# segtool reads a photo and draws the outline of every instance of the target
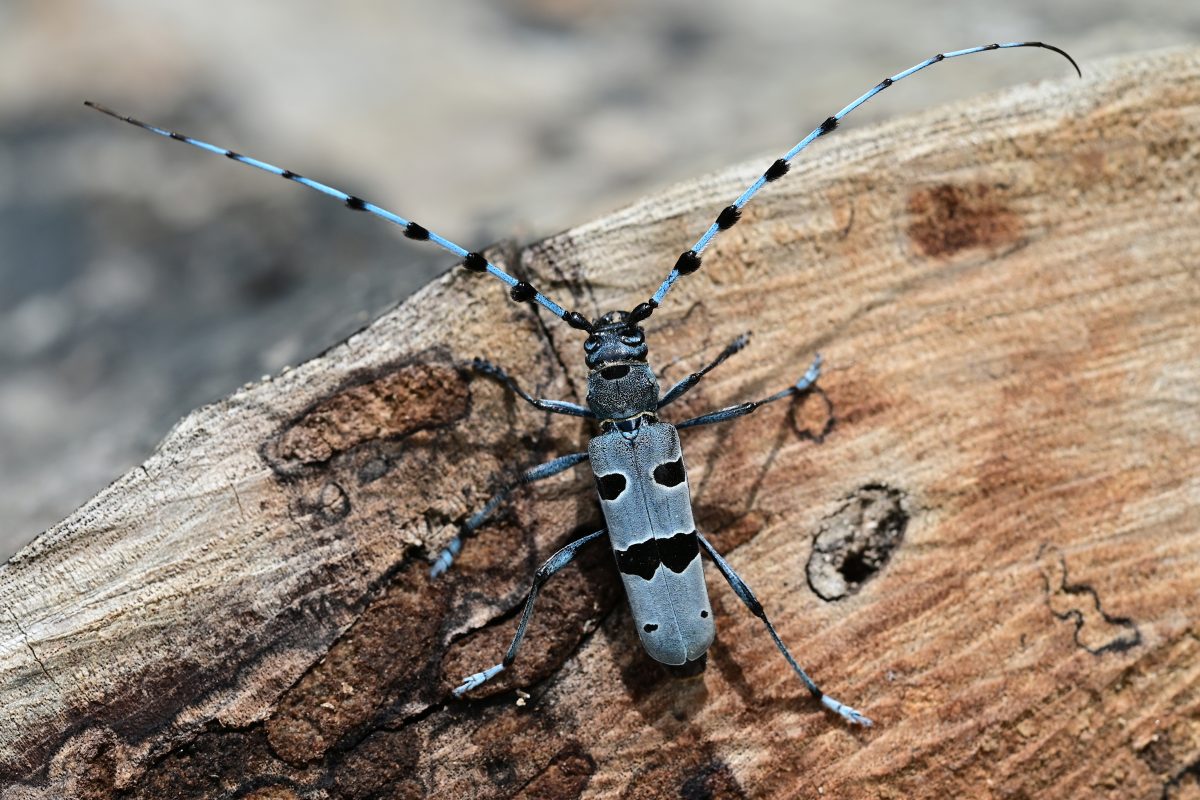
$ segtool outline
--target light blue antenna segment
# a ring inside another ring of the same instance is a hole
[[[666,279],[652,297],[651,302],[655,307],[659,306],[666,295],[680,276],[679,270],[673,269]]]
[[[429,241],[458,256],[465,258],[468,253],[465,249],[455,243],[448,240],[435,233],[429,232]],[[496,271],[499,275],[503,275],[507,278],[508,276],[497,268]],[[489,267],[493,266],[489,262]]]
[[[1011,42],[979,46],[935,55],[882,81],[827,119],[779,159],[785,166],[816,139],[834,130],[843,118],[874,96],[895,83],[943,60],[991,50],[1025,47],[1037,47],[1051,50],[1065,57],[1081,76],[1078,65],[1066,52],[1055,46],[1039,42]],[[746,189],[731,206],[740,211],[749,201],[769,180],[765,173]],[[681,275],[677,268],[672,270],[652,297],[651,304],[657,308]],[[697,255],[701,254],[723,228],[715,221],[697,241],[690,250]]]
[[[84,105],[160,136],[182,142],[215,155],[219,155],[254,168],[286,179],[341,201],[351,209],[363,211],[403,228],[407,237],[416,240],[426,240],[461,259],[466,259],[472,253],[459,245],[409,220],[372,203],[335,188],[268,163],[241,154],[225,148],[146,123],[140,120],[120,114],[99,104],[88,101]],[[562,307],[535,289],[530,299],[560,318],[567,319],[568,313]],[[483,260],[484,270],[510,287],[516,288],[520,281],[497,267],[489,261]]]

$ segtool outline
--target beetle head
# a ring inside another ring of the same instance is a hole
[[[584,343],[585,361],[589,368],[594,369],[602,365],[615,362],[646,361],[648,350],[646,343],[644,330],[638,325],[628,323],[629,313],[622,311],[613,311],[605,314],[593,322],[593,331]]]

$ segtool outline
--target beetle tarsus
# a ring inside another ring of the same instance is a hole
[[[453,694],[457,697],[461,697],[465,693],[477,688],[504,670],[504,664],[497,664],[485,670],[466,677],[461,685],[453,690]]]

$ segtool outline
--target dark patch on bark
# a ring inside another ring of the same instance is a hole
[[[1200,760],[1196,760],[1176,772],[1164,783],[1161,796],[1162,800],[1174,800],[1194,796],[1188,789],[1190,785],[1191,791],[1200,793]]]
[[[349,497],[344,489],[334,481],[330,480],[324,483],[314,497],[301,502],[301,509],[303,513],[311,514],[318,518],[322,525],[328,525],[347,517],[352,509]]]
[[[867,484],[851,494],[839,509],[823,521],[813,541],[813,549],[807,564],[806,573],[809,585],[816,594],[826,601],[836,601],[858,592],[865,583],[884,567],[902,541],[909,519],[906,492],[880,484]]]
[[[396,730],[376,730],[364,739],[337,764],[333,771],[332,796],[338,798],[358,798],[379,797],[412,799],[429,797],[429,791],[416,769],[420,753],[420,738],[406,729]]]
[[[713,759],[687,778],[680,787],[679,795],[682,800],[725,800],[735,798],[746,798],[747,796],[736,780],[729,766],[720,759]]]
[[[556,754],[539,774],[527,782],[514,797],[524,800],[567,800],[580,797],[596,771],[596,761],[577,743],[571,743]]]
[[[437,591],[422,564],[412,564],[387,589],[330,648],[328,654],[281,697],[266,726],[270,744],[279,757],[295,766],[322,758],[328,750],[343,741],[359,738],[392,708],[414,703],[437,702],[438,650],[448,599],[447,592]]]
[[[1019,237],[1022,226],[1020,218],[1007,205],[994,187],[979,183],[962,186],[946,184],[916,190],[910,196],[908,202],[909,223],[908,234],[922,255],[934,257],[949,257],[963,250],[980,247],[995,248],[1014,243]]]
[[[438,358],[390,365],[354,376],[328,395],[316,401],[286,424],[259,449],[263,459],[281,479],[294,477],[320,467],[338,455],[372,442],[400,440],[417,432],[444,427],[466,415],[469,410],[469,392],[467,376],[454,366]]]
[[[625,800],[722,800],[743,800],[749,796],[737,780],[727,763],[714,752],[711,744],[701,738],[699,733],[684,725],[669,742],[649,757],[644,763],[631,765],[631,777],[619,796]]]
[[[186,743],[167,753],[149,768],[128,796],[140,800],[171,798],[175,800],[198,800],[215,797],[283,797],[304,795],[307,786],[319,778],[317,770],[298,772],[276,758],[267,744],[264,732],[260,725],[243,730],[228,730],[215,723]]]

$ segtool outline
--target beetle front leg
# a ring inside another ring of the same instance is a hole
[[[692,388],[709,372],[728,358],[742,350],[749,341],[749,334],[742,334],[729,345],[710,363],[697,372],[691,374],[678,382],[660,400],[657,407],[660,409],[673,402],[683,395]]]
[[[503,368],[495,365],[485,359],[475,358],[471,365],[473,370],[500,382],[516,395],[540,410],[559,414],[589,418],[596,418],[591,410],[573,402],[535,398],[523,390],[507,373]]]

